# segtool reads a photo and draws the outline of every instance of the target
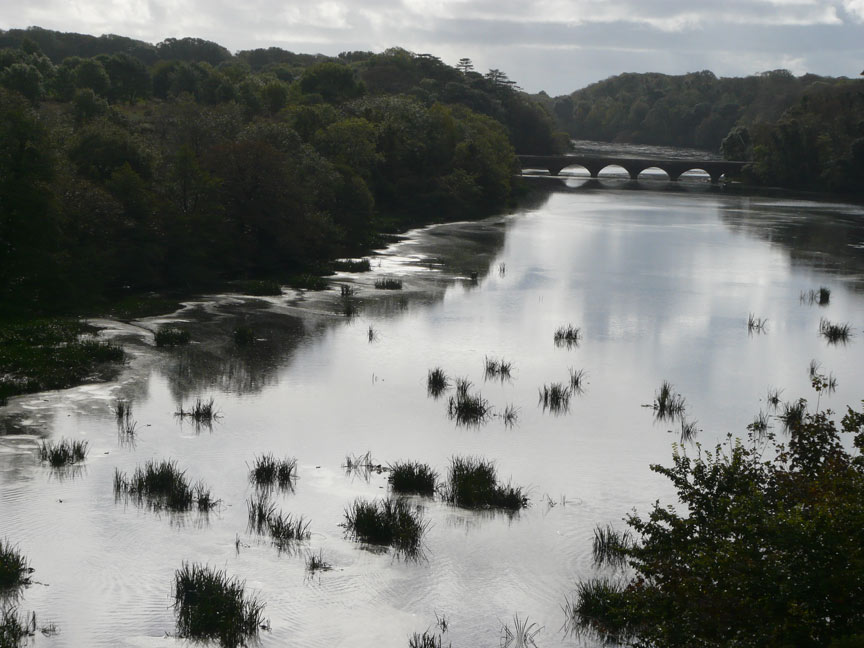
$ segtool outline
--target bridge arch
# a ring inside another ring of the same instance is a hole
[[[648,179],[655,175],[657,179],[671,180],[669,172],[660,166],[652,165],[653,166],[648,166],[638,171],[636,179]],[[644,176],[645,172],[649,172]]]
[[[564,175],[576,175],[581,176],[585,174],[591,176],[591,172],[589,168],[583,164],[576,162],[578,163],[569,164],[559,169],[558,173],[552,175],[559,175],[566,170],[571,172]],[[585,173],[572,173],[575,171],[580,171]]]

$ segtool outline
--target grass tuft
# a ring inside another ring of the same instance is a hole
[[[461,425],[479,425],[485,422],[492,414],[491,404],[479,394],[470,394],[471,383],[466,379],[456,379],[456,395],[450,397],[448,403],[448,416]]]
[[[749,334],[767,332],[767,325],[768,319],[756,317],[753,313],[749,313],[747,322],[748,332]]]
[[[561,383],[552,383],[542,387],[539,391],[539,401],[542,405],[545,412],[546,408],[553,413],[564,413],[568,411],[571,394],[570,388]]]
[[[830,301],[831,290],[828,288],[823,286],[816,290],[811,289],[807,292],[801,292],[800,299],[801,303],[807,303],[810,305],[817,304],[820,306],[825,306],[829,305]]]
[[[797,401],[784,403],[781,413],[776,417],[782,422],[784,427],[784,431],[789,432],[799,429],[803,423],[804,417],[806,410],[806,402],[803,398]]]
[[[159,329],[154,336],[156,347],[169,347],[186,345],[190,342],[191,338],[189,331],[183,329],[175,326],[166,326]]]
[[[658,420],[673,420],[679,417],[683,417],[685,409],[685,401],[682,395],[674,392],[673,387],[668,381],[664,381],[655,396],[654,402],[652,406],[655,412],[655,415]]]
[[[24,586],[30,583],[29,575],[34,571],[30,568],[26,557],[6,538],[0,540],[0,591]]]
[[[80,440],[68,440],[64,439],[56,443],[43,441],[40,448],[40,457],[42,461],[47,461],[52,467],[57,468],[75,464],[84,461],[88,452],[88,442]]]
[[[598,567],[609,566],[616,568],[624,567],[627,560],[627,552],[633,545],[633,538],[629,531],[619,532],[610,525],[604,527],[595,526],[592,544],[592,553],[594,565]]]
[[[499,484],[497,476],[497,471],[493,462],[477,457],[454,457],[451,461],[446,481],[441,490],[443,500],[453,505],[469,508],[502,508],[512,510],[518,510],[527,506],[528,500],[521,487]]]
[[[395,498],[367,501],[357,498],[345,511],[345,533],[356,540],[371,544],[392,547],[397,553],[408,558],[417,558],[420,554],[422,539],[429,525],[423,518],[421,509],[410,504],[404,499]]]
[[[35,613],[32,613],[30,617],[26,615],[19,615],[16,607],[9,605],[3,605],[0,609],[0,648],[18,648],[24,646],[29,638],[35,635],[37,627],[36,622]],[[42,629],[46,636],[51,633],[45,631],[49,629]]]
[[[568,324],[568,325],[559,327],[555,332],[553,337],[555,346],[568,348],[577,347],[582,337],[581,328]]]
[[[211,397],[209,400],[205,401],[198,397],[194,403],[188,411],[181,405],[175,413],[176,416],[182,419],[187,418],[191,418],[197,423],[211,424],[214,419],[220,418],[220,414],[216,408],[214,399]]]
[[[501,359],[490,358],[488,356],[484,358],[485,379],[500,379],[502,382],[511,378],[512,362]]]
[[[566,628],[572,632],[584,631],[597,633],[606,642],[615,644],[624,642],[627,636],[623,602],[624,589],[620,582],[604,577],[579,582],[574,600],[565,600],[564,610],[567,617]]]
[[[768,404],[772,409],[776,411],[779,407],[782,401],[781,396],[783,390],[778,388],[768,388],[767,399],[766,399]]]
[[[174,606],[179,636],[197,641],[207,641],[218,640],[224,647],[247,646],[247,640],[256,636],[264,623],[262,617],[264,604],[253,596],[246,596],[245,582],[235,577],[229,577],[226,571],[214,569],[204,565],[184,562],[181,568],[175,571],[174,594]]]
[[[569,368],[570,382],[570,389],[573,394],[580,395],[584,393],[587,382],[587,372],[583,369],[577,369]]]
[[[334,271],[351,272],[366,272],[371,269],[371,265],[369,259],[364,258],[362,259],[343,259],[332,261],[331,266]]]
[[[326,290],[329,286],[327,280],[320,276],[312,274],[306,273],[305,274],[295,275],[288,280],[288,284],[294,289],[298,289],[316,291],[321,291]]]
[[[820,334],[825,337],[829,344],[837,344],[839,343],[846,344],[851,336],[851,327],[848,323],[840,324],[834,323],[822,318],[819,325]]]
[[[352,286],[343,284],[340,287],[340,296],[344,298],[350,297],[356,295],[356,288]]]
[[[275,546],[281,550],[285,550],[293,543],[308,540],[311,536],[309,529],[310,522],[301,516],[294,516],[277,511],[275,503],[271,502],[267,493],[260,493],[256,496],[251,497],[247,500],[248,522],[249,530],[260,535],[269,535]]]
[[[278,459],[271,453],[256,456],[250,471],[250,480],[260,487],[268,487],[276,485],[283,489],[292,489],[297,476],[297,458],[289,457]]]
[[[401,279],[391,278],[380,278],[375,280],[374,285],[375,289],[390,290],[401,290],[403,287],[403,283]]]
[[[438,475],[428,464],[417,462],[398,462],[390,465],[388,481],[393,492],[401,494],[414,493],[429,496],[433,496],[436,486]]]
[[[686,421],[682,415],[680,422],[680,441],[682,444],[691,442],[696,436],[698,432],[697,421]]]
[[[149,459],[143,467],[138,466],[130,478],[118,469],[115,469],[114,482],[115,497],[124,496],[131,496],[157,510],[164,509],[180,512],[196,508],[200,511],[209,511],[219,502],[213,498],[208,487],[201,482],[192,484],[185,478],[185,471],[179,470],[175,461],[165,460],[158,462]]]
[[[517,613],[513,619],[513,630],[506,624],[503,625],[501,641],[502,648],[529,648],[536,647],[535,637],[541,632],[542,628],[535,623],[529,623],[529,618],[520,619]]]
[[[427,394],[435,398],[439,397],[444,391],[449,388],[450,383],[443,369],[439,367],[429,370],[427,377]]]
[[[306,570],[311,574],[320,571],[328,571],[332,569],[332,565],[323,558],[323,550],[319,550],[317,554],[311,553],[307,556],[306,563]]]
[[[441,635],[436,633],[431,633],[427,630],[421,634],[414,632],[409,638],[409,648],[444,648],[443,639]]]
[[[764,436],[767,433],[770,426],[768,415],[760,410],[751,423],[746,428],[760,437]]]
[[[508,404],[501,415],[505,425],[505,427],[510,428],[514,427],[518,420],[518,409],[512,404]]]

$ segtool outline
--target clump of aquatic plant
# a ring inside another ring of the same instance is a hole
[[[504,277],[506,274],[506,264],[504,263],[500,263],[498,267],[498,273],[500,277]]]
[[[290,278],[288,282],[291,287],[297,289],[317,291],[326,290],[329,286],[327,280],[320,276],[307,273],[305,274],[295,275]]]
[[[240,346],[247,346],[252,345],[255,341],[255,335],[253,330],[247,326],[237,326],[232,332],[232,338],[235,345]]]
[[[328,571],[332,569],[332,565],[324,559],[323,550],[319,549],[318,553],[309,553],[306,559],[306,571],[312,574],[319,571]]]
[[[40,447],[40,457],[42,461],[47,461],[52,467],[57,468],[70,465],[84,461],[88,451],[88,442],[81,440],[70,440],[64,439],[56,443],[43,441]]]
[[[561,383],[552,383],[539,389],[539,401],[542,405],[544,410],[547,409],[554,413],[562,413],[568,411],[571,394],[570,388]]]
[[[779,407],[782,401],[781,396],[783,390],[778,388],[769,388],[767,396],[767,402],[770,407],[775,410]]]
[[[372,325],[369,325],[367,334],[368,336],[368,340],[370,343],[375,341],[377,338],[377,332]]]
[[[112,409],[118,422],[118,423],[130,418],[132,414],[132,404],[130,401],[122,399],[118,399],[113,403]]]
[[[379,463],[375,463],[372,456],[371,450],[361,455],[350,454],[345,456],[345,462],[344,466],[346,473],[358,473],[366,475],[373,473],[380,474],[386,470],[386,467]]]
[[[570,382],[570,389],[573,394],[580,395],[585,392],[585,386],[587,383],[587,372],[583,369],[578,369],[569,368]]]
[[[219,413],[215,406],[215,402],[212,397],[208,400],[203,400],[199,397],[188,410],[181,405],[174,415],[180,418],[190,418],[199,423],[209,424],[215,419],[219,418]]]
[[[513,619],[513,629],[508,624],[504,624],[502,630],[501,644],[502,648],[529,648],[536,647],[535,637],[541,632],[542,628],[535,623],[529,623],[529,618],[520,619],[517,613]]]
[[[760,411],[755,417],[753,421],[746,427],[751,431],[760,437],[764,436],[770,427],[768,415],[760,410]]]
[[[284,489],[291,489],[297,476],[297,458],[289,457],[278,459],[271,453],[267,453],[255,457],[250,472],[250,480],[260,487],[267,487],[276,485]]]
[[[811,379],[815,377],[819,372],[820,367],[821,369],[821,363],[815,359],[811,359],[808,368],[808,374]]]
[[[841,343],[845,344],[851,336],[851,326],[847,323],[841,324],[833,323],[823,318],[821,318],[819,328],[820,334],[831,344]]]
[[[671,420],[675,418],[683,416],[685,409],[685,401],[682,395],[675,392],[672,385],[668,381],[664,381],[655,396],[654,402],[652,406],[655,412],[655,416],[660,420]]]
[[[619,568],[625,566],[627,559],[627,552],[633,545],[633,538],[629,531],[619,531],[610,525],[595,527],[592,545],[593,561],[596,567],[608,566]]]
[[[248,522],[249,530],[259,534],[266,534],[269,519],[276,513],[276,504],[269,497],[267,493],[259,493],[247,499],[247,504]]]
[[[342,303],[341,310],[342,313],[346,318],[351,319],[359,313],[359,308],[356,303],[348,299],[344,299]]]
[[[420,508],[412,505],[402,498],[389,498],[369,501],[357,498],[345,511],[345,526],[346,534],[354,539],[365,543],[392,547],[399,554],[409,558],[415,558],[419,556],[423,536],[426,531],[428,524],[424,519]]]
[[[492,379],[496,378],[503,381],[511,379],[512,362],[500,359],[491,358],[487,356],[484,359],[485,379]]]
[[[450,397],[448,403],[448,416],[461,425],[479,425],[487,420],[492,413],[491,405],[479,393],[475,394],[469,393],[470,382],[464,379],[458,379],[456,385],[456,394]]]
[[[16,648],[23,647],[27,642],[28,638],[35,635],[37,627],[35,613],[31,613],[29,619],[26,614],[20,615],[16,607],[12,605],[2,605],[0,608],[0,648]]]
[[[180,346],[188,344],[192,338],[188,331],[176,326],[165,326],[156,331],[154,336],[156,347]]]
[[[567,618],[565,629],[574,634],[581,632],[599,634],[602,639],[610,643],[620,643],[628,637],[622,635],[626,632],[627,624],[625,614],[624,586],[618,581],[605,577],[600,577],[578,582],[574,599],[566,599],[563,608]]]
[[[17,546],[13,546],[9,540],[5,538],[0,538],[0,593],[4,590],[28,585],[30,582],[29,576],[33,571],[26,558],[19,550]]]
[[[820,306],[825,306],[829,305],[830,301],[831,290],[828,288],[823,286],[816,290],[811,289],[807,292],[802,292],[800,296],[800,300],[802,303],[806,302],[811,305],[816,304]]]
[[[439,367],[429,370],[427,377],[427,393],[434,398],[438,397],[449,387],[450,383],[443,369]]]
[[[181,471],[174,460],[164,460],[160,461],[148,460],[143,467],[137,467],[130,477],[115,468],[114,483],[115,496],[133,496],[140,502],[145,502],[154,509],[167,509],[173,511],[187,511],[195,507],[200,511],[208,511],[217,505],[217,501],[212,497],[210,489],[203,482],[191,483],[186,479],[185,471]]]
[[[562,326],[557,329],[554,334],[553,339],[556,346],[564,346],[568,348],[574,347],[578,345],[582,337],[581,328],[573,326],[572,324],[567,324],[566,326]]]
[[[421,634],[414,632],[409,638],[408,648],[442,648],[444,647],[442,635],[435,633],[430,633],[428,629]]]
[[[369,259],[364,258],[362,259],[343,259],[332,261],[331,266],[334,271],[353,272],[366,272],[370,270],[371,266]]]
[[[681,443],[689,443],[694,439],[698,432],[697,421],[688,421],[682,416],[680,420],[680,439]]]
[[[799,429],[803,423],[804,415],[806,411],[806,402],[803,398],[797,401],[789,402],[783,404],[782,411],[777,417],[783,424],[784,430],[788,432]]]
[[[503,419],[505,426],[509,428],[515,426],[518,420],[518,409],[512,404],[508,404],[505,408],[501,414],[501,418]]]
[[[762,333],[767,331],[767,325],[768,319],[755,316],[752,312],[748,316],[747,325],[749,333]]]
[[[389,466],[388,481],[393,492],[398,494],[413,493],[430,496],[434,495],[438,474],[427,463],[409,462],[397,462]]]
[[[376,289],[391,290],[401,290],[403,286],[403,283],[401,279],[391,278],[380,278],[375,280],[374,285]]]
[[[442,499],[451,504],[467,508],[498,508],[517,510],[527,506],[529,500],[521,487],[500,484],[494,462],[477,457],[454,457],[451,461],[445,483],[441,489]]]
[[[281,550],[287,549],[292,543],[308,540],[310,536],[309,528],[310,522],[302,516],[294,516],[277,511],[276,505],[271,501],[266,493],[260,493],[247,499],[248,524],[249,530],[260,535],[268,535],[276,546]]]
[[[228,575],[226,571],[195,563],[184,563],[175,573],[173,594],[178,636],[196,641],[219,641],[222,646],[229,647],[243,646],[256,637],[260,629],[264,625],[263,612],[265,605],[255,596],[247,595],[244,581]]]
[[[355,287],[349,285],[342,284],[340,287],[340,294],[342,298],[350,297],[355,295],[356,291]]]

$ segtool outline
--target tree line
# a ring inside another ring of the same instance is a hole
[[[95,38],[34,29],[3,33],[0,52],[0,314],[65,311],[139,292],[169,288],[190,289],[234,278],[273,277],[322,269],[328,259],[364,250],[377,231],[434,218],[478,217],[504,208],[512,199],[516,150],[545,151],[563,146],[549,114],[505,79],[453,68],[434,57],[397,49],[378,54],[351,52],[335,58],[294,54],[275,48],[230,54],[218,45],[196,39],[170,39],[154,46],[119,37]],[[100,44],[109,50],[89,57]]]

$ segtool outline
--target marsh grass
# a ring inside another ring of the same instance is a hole
[[[803,423],[804,415],[806,411],[806,402],[803,398],[797,401],[784,403],[782,407],[782,412],[776,416],[783,423],[784,431],[789,432],[799,429]]]
[[[372,325],[369,325],[367,333],[368,337],[368,342],[372,342],[376,341],[378,336],[377,332]]]
[[[583,369],[578,369],[569,368],[570,382],[570,389],[573,394],[580,395],[584,393],[587,382],[587,372]]]
[[[251,497],[247,501],[248,527],[248,531],[263,535],[267,533],[269,520],[276,512],[276,504],[270,500],[269,495],[265,493],[260,493]]]
[[[624,587],[619,581],[604,577],[600,577],[578,582],[574,599],[566,599],[563,608],[566,616],[565,629],[569,635],[583,633],[589,635],[597,634],[604,643],[621,644],[628,638],[620,633],[620,628],[626,628],[626,621],[622,614]]]
[[[388,483],[394,493],[403,494],[415,493],[427,496],[432,496],[436,488],[438,473],[427,464],[418,462],[397,462],[389,466]]]
[[[237,326],[232,332],[232,339],[235,345],[242,347],[253,345],[255,341],[255,335],[253,329],[247,326]]]
[[[450,397],[448,403],[448,416],[459,425],[479,425],[487,421],[492,414],[492,408],[488,401],[479,394],[473,394],[469,392],[471,383],[465,379],[457,379],[455,395]]]
[[[344,284],[340,284],[340,296],[344,298],[350,297],[356,295],[356,288],[352,286]]]
[[[384,472],[388,469],[380,463],[375,463],[372,456],[371,451],[368,451],[361,455],[350,454],[346,455],[343,467],[345,470],[346,474],[361,474],[368,478],[372,473],[379,474]]]
[[[571,389],[562,383],[552,383],[539,389],[539,402],[542,406],[544,411],[548,409],[552,413],[559,414],[567,412],[569,409],[570,399],[572,394]]]
[[[769,431],[770,424],[768,415],[760,410],[754,418],[754,420],[746,427],[751,431],[760,437],[762,437]]]
[[[401,279],[391,278],[380,278],[375,280],[374,285],[375,289],[388,290],[401,290],[403,287],[403,283]]]
[[[165,326],[156,331],[154,335],[155,343],[157,347],[170,347],[186,345],[191,341],[191,335],[188,331],[176,326]]]
[[[466,457],[455,457],[451,460],[446,480],[440,490],[443,500],[448,503],[465,508],[500,508],[512,510],[518,510],[528,505],[528,499],[521,487],[500,484],[494,462],[477,457],[468,456]]]
[[[175,571],[174,584],[174,609],[177,620],[178,636],[196,641],[209,641],[218,640],[223,647],[246,646],[248,640],[255,637],[264,623],[263,617],[264,603],[254,596],[246,595],[245,582],[235,577],[229,577],[226,571],[214,569],[206,565],[184,562],[181,568]]]
[[[186,478],[184,471],[179,470],[175,461],[169,460],[156,461],[148,460],[143,467],[137,467],[131,477],[115,468],[114,489],[115,497],[126,496],[135,498],[140,503],[145,503],[155,510],[165,509],[176,512],[182,512],[196,508],[204,513],[215,507],[218,503],[212,496],[209,488],[202,482],[190,483]]]
[[[57,318],[0,322],[0,405],[4,405],[10,396],[71,387],[109,374],[110,366],[124,362],[126,355],[119,345],[97,339],[94,335],[96,329],[81,320]]]
[[[346,534],[356,540],[369,544],[392,547],[398,555],[414,559],[421,555],[422,539],[428,527],[428,523],[423,518],[421,509],[400,498],[388,498],[381,500],[366,501],[358,498],[346,509],[344,526]]]
[[[271,453],[266,453],[254,458],[249,475],[251,481],[260,487],[270,487],[276,485],[281,489],[292,490],[297,477],[297,459],[289,456],[279,460]]]
[[[314,274],[305,273],[291,276],[287,282],[292,288],[297,289],[313,291],[321,291],[326,290],[329,286],[328,281],[322,277]]]
[[[816,290],[812,289],[806,292],[802,291],[800,297],[801,303],[807,303],[810,305],[817,304],[822,307],[829,305],[830,301],[831,290],[826,287],[822,286]]]
[[[365,258],[361,259],[343,259],[332,261],[331,266],[334,271],[353,272],[367,272],[372,268],[369,259]]]
[[[112,406],[112,410],[118,423],[119,423],[132,417],[132,404],[130,401],[122,399],[116,399]]]
[[[428,629],[422,633],[413,633],[409,638],[408,648],[444,648],[443,637],[437,633],[430,633]]]
[[[214,399],[212,397],[208,400],[203,400],[198,397],[189,410],[183,408],[182,403],[174,415],[181,419],[189,418],[193,419],[196,423],[211,424],[214,420],[219,418],[220,414],[216,408]]]
[[[834,323],[822,318],[819,325],[820,334],[827,340],[829,344],[846,344],[851,336],[851,326],[847,323],[842,324]]]
[[[682,416],[680,420],[680,442],[683,444],[692,442],[697,435],[699,431],[697,427],[698,422],[694,420],[688,421]]]
[[[267,493],[260,493],[247,499],[248,530],[259,535],[266,535],[270,537],[274,545],[281,551],[287,550],[295,543],[304,541],[309,539],[311,535],[309,529],[310,521],[301,516],[295,516],[277,510],[276,504],[271,501]]]
[[[332,565],[326,561],[323,555],[323,550],[319,549],[318,553],[308,553],[306,560],[306,571],[312,574],[321,571],[329,571],[332,569]]]
[[[675,392],[673,386],[668,381],[664,381],[655,396],[655,399],[652,406],[655,413],[655,417],[659,420],[673,420],[676,418],[683,417],[686,405],[684,397],[680,394]]]
[[[508,404],[505,408],[501,414],[501,417],[504,422],[506,428],[510,428],[514,427],[518,421],[518,409],[512,404]]]
[[[26,558],[20,551],[17,546],[12,545],[8,539],[0,538],[0,594],[5,590],[21,587],[30,584],[29,574],[35,571],[30,567]]]
[[[341,312],[346,318],[350,319],[356,316],[360,311],[359,306],[354,302],[348,299],[344,299],[341,308]]]
[[[497,359],[486,356],[484,359],[484,376],[486,380],[493,379],[498,379],[503,382],[511,379],[512,362],[501,359]]]
[[[752,334],[757,333],[762,333],[767,332],[767,326],[768,318],[760,318],[751,313],[749,313],[747,323],[748,333]]]
[[[783,390],[778,388],[771,388],[769,387],[766,401],[771,409],[776,411],[782,403],[781,395]]]
[[[555,346],[560,347],[572,348],[578,346],[582,338],[581,328],[573,326],[572,324],[566,324],[568,325],[559,327],[555,332],[553,338]]]
[[[618,531],[610,525],[595,527],[592,544],[592,556],[595,567],[609,566],[615,568],[620,568],[626,565],[628,551],[633,545],[633,538],[629,531]]]
[[[31,613],[30,617],[19,614],[17,608],[12,605],[3,605],[0,609],[0,648],[18,648],[24,646],[28,639],[35,635],[37,627],[35,613]]]
[[[517,613],[513,619],[513,625],[512,630],[509,624],[503,624],[501,642],[502,648],[531,648],[536,647],[535,637],[542,631],[542,627],[535,623],[529,623],[529,618],[520,619]]]
[[[63,439],[57,443],[43,441],[40,447],[40,457],[43,462],[47,462],[54,468],[58,468],[75,464],[84,461],[88,452],[88,442],[81,440],[71,440]]]
[[[506,274],[506,264],[501,262],[498,266],[498,273],[500,277],[504,277]]]
[[[427,395],[437,398],[450,387],[450,382],[442,368],[436,367],[428,371],[427,378]]]

